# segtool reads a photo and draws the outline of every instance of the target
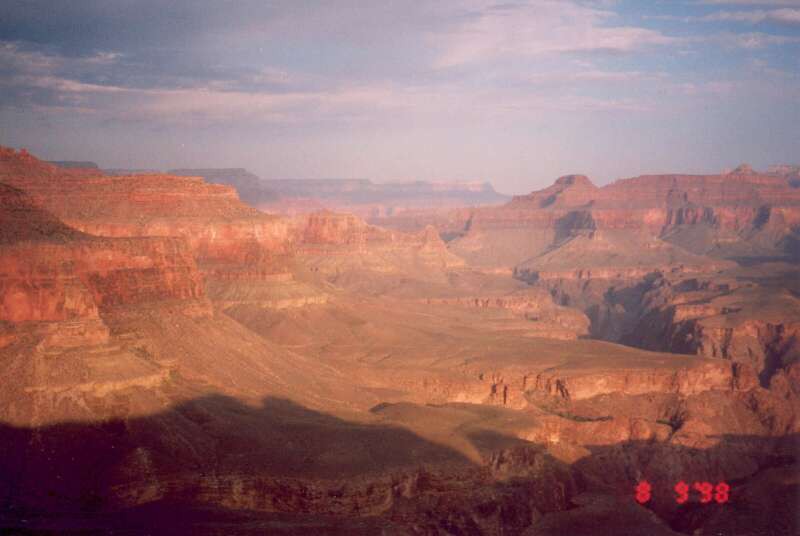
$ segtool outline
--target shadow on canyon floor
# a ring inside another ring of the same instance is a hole
[[[787,255],[782,256],[761,256],[755,255],[747,256],[743,255],[726,257],[727,260],[733,261],[743,267],[752,267],[764,264],[775,263],[785,263],[796,264],[800,263],[800,247],[797,246],[800,242],[797,238],[791,237],[787,237],[784,241],[784,247]]]
[[[586,454],[569,464],[558,460],[543,446],[488,430],[466,434],[485,462],[475,464],[453,448],[431,442],[400,426],[352,422],[305,408],[287,399],[266,398],[258,408],[225,396],[208,396],[186,402],[155,415],[92,423],[66,423],[32,429],[0,425],[0,534],[520,534],[541,520],[541,530],[525,534],[592,534],[601,519],[607,528],[598,534],[641,533],[627,528],[628,518],[654,524],[651,514],[633,501],[633,485],[640,479],[650,480],[659,499],[648,505],[676,530],[688,534],[700,527],[750,526],[744,534],[779,534],[798,529],[797,508],[800,502],[796,463],[798,437],[725,436],[707,450],[646,441],[587,447]],[[727,480],[732,484],[731,501],[725,505],[699,505],[695,500],[679,509],[672,505],[672,485],[679,480]],[[611,503],[584,503],[587,493],[612,497]],[[728,470],[750,477],[737,479],[725,475]],[[485,527],[505,527],[499,533]]]

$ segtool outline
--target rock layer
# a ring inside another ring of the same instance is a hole
[[[443,233],[457,237],[452,244],[453,251],[476,263],[489,265],[514,265],[547,252],[576,231],[630,232],[668,241],[696,254],[710,254],[716,257],[780,255],[796,257],[797,230],[800,225],[800,191],[789,173],[758,173],[742,168],[726,174],[714,175],[649,175],[620,180],[602,187],[596,187],[583,174],[561,177],[550,187],[522,196],[515,196],[507,205],[460,210],[444,215],[417,215],[418,222],[436,223]],[[399,218],[397,224],[409,229],[414,225],[413,220]]]
[[[282,260],[288,253],[290,231],[287,222],[264,214],[241,203],[232,187],[205,183],[202,179],[163,175],[105,176],[99,171],[64,169],[41,162],[29,155],[4,148],[0,154],[0,181],[25,191],[37,205],[41,206],[72,227],[91,235],[109,237],[179,237],[188,244],[199,266],[204,272],[223,275],[230,269],[232,276],[243,273],[266,274],[285,271]]]
[[[0,319],[14,326],[32,326],[45,335],[46,345],[60,344],[72,346],[104,342],[109,334],[101,319],[101,312],[117,306],[168,300],[204,300],[202,280],[190,251],[183,241],[169,238],[141,238],[119,239],[93,237],[66,226],[52,215],[36,206],[26,194],[14,188],[0,184]]]
[[[220,532],[458,534],[551,534],[603,520],[630,533],[662,534],[727,526],[713,511],[677,507],[669,491],[678,479],[729,480],[738,500],[728,505],[734,514],[757,505],[762,516],[788,523],[787,509],[747,497],[776,478],[775,469],[792,466],[800,420],[794,324],[758,305],[757,295],[794,304],[798,293],[791,284],[721,264],[716,274],[701,274],[697,257],[646,233],[640,212],[626,210],[618,221],[593,205],[598,190],[583,177],[567,177],[545,193],[495,212],[496,229],[467,228],[464,240],[507,231],[508,215],[525,214],[515,239],[536,228],[544,253],[525,267],[538,273],[533,289],[507,272],[483,273],[464,265],[432,227],[410,234],[377,228],[354,216],[323,212],[292,219],[268,217],[243,205],[231,189],[193,179],[155,175],[121,177],[52,168],[23,153],[3,152],[0,170],[15,187],[0,187],[0,365],[0,531],[129,531]],[[660,332],[699,355],[652,352],[596,340],[543,338],[533,324],[560,323],[564,331],[586,331],[586,316],[564,305],[581,304],[595,329],[602,318],[625,335]],[[644,478],[658,491],[645,508],[633,502],[631,490]],[[710,223],[704,212],[684,211],[674,221]],[[756,518],[739,526],[745,534],[766,526]],[[637,253],[614,257],[633,235]],[[766,381],[757,374],[777,363]],[[781,480],[779,490],[792,490],[792,482]]]

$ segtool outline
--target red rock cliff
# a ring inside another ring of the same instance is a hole
[[[74,343],[101,342],[107,337],[107,330],[100,319],[102,312],[116,306],[168,300],[202,299],[204,295],[201,277],[187,244],[177,238],[99,238],[82,233],[63,224],[51,214],[35,205],[26,194],[16,189],[0,183],[0,320],[17,326],[33,323],[69,322],[68,333],[61,341]]]
[[[578,232],[599,230],[641,233],[666,240],[691,252],[721,257],[779,255],[797,256],[800,230],[800,187],[785,173],[757,173],[744,166],[730,173],[715,175],[649,175],[620,180],[603,187],[595,187],[586,176],[574,175],[559,178],[552,186],[514,199],[505,205],[472,209],[458,213],[462,228],[461,236],[454,244],[455,250],[479,259],[481,251],[490,252],[497,258],[509,257],[508,263],[515,264],[543,253]],[[508,255],[498,252],[503,240],[511,240],[509,230],[527,233],[506,247]],[[452,217],[446,230],[453,232]]]
[[[243,266],[249,266],[251,272],[273,272],[282,270],[280,259],[289,253],[289,228],[286,220],[264,214],[242,203],[232,187],[206,183],[200,178],[162,175],[105,176],[98,172],[58,168],[40,161],[26,153],[0,147],[0,181],[24,190],[34,201],[74,228],[92,235],[111,237],[179,237],[185,240],[201,269],[207,273],[225,273],[229,268],[240,273]]]

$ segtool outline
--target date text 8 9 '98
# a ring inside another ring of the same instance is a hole
[[[674,486],[675,500],[678,504],[684,504],[690,499],[690,492],[694,491],[699,494],[699,501],[702,505],[714,501],[720,504],[728,502],[730,491],[730,486],[725,482],[721,482],[715,485],[709,482],[694,482],[691,488],[685,481],[680,481]],[[652,487],[650,483],[646,481],[640,481],[635,488],[635,497],[636,501],[642,504],[646,503],[652,498]]]

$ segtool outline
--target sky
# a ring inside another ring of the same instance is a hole
[[[503,193],[523,193],[546,186],[561,174],[584,173],[600,184],[649,172],[713,173],[746,162],[759,169],[778,163],[800,163],[800,0],[497,0],[407,1],[322,0],[3,0],[0,4],[0,145],[22,148],[48,160],[91,160],[106,168],[244,167],[264,178],[369,178],[376,181],[425,180],[487,180]]]

